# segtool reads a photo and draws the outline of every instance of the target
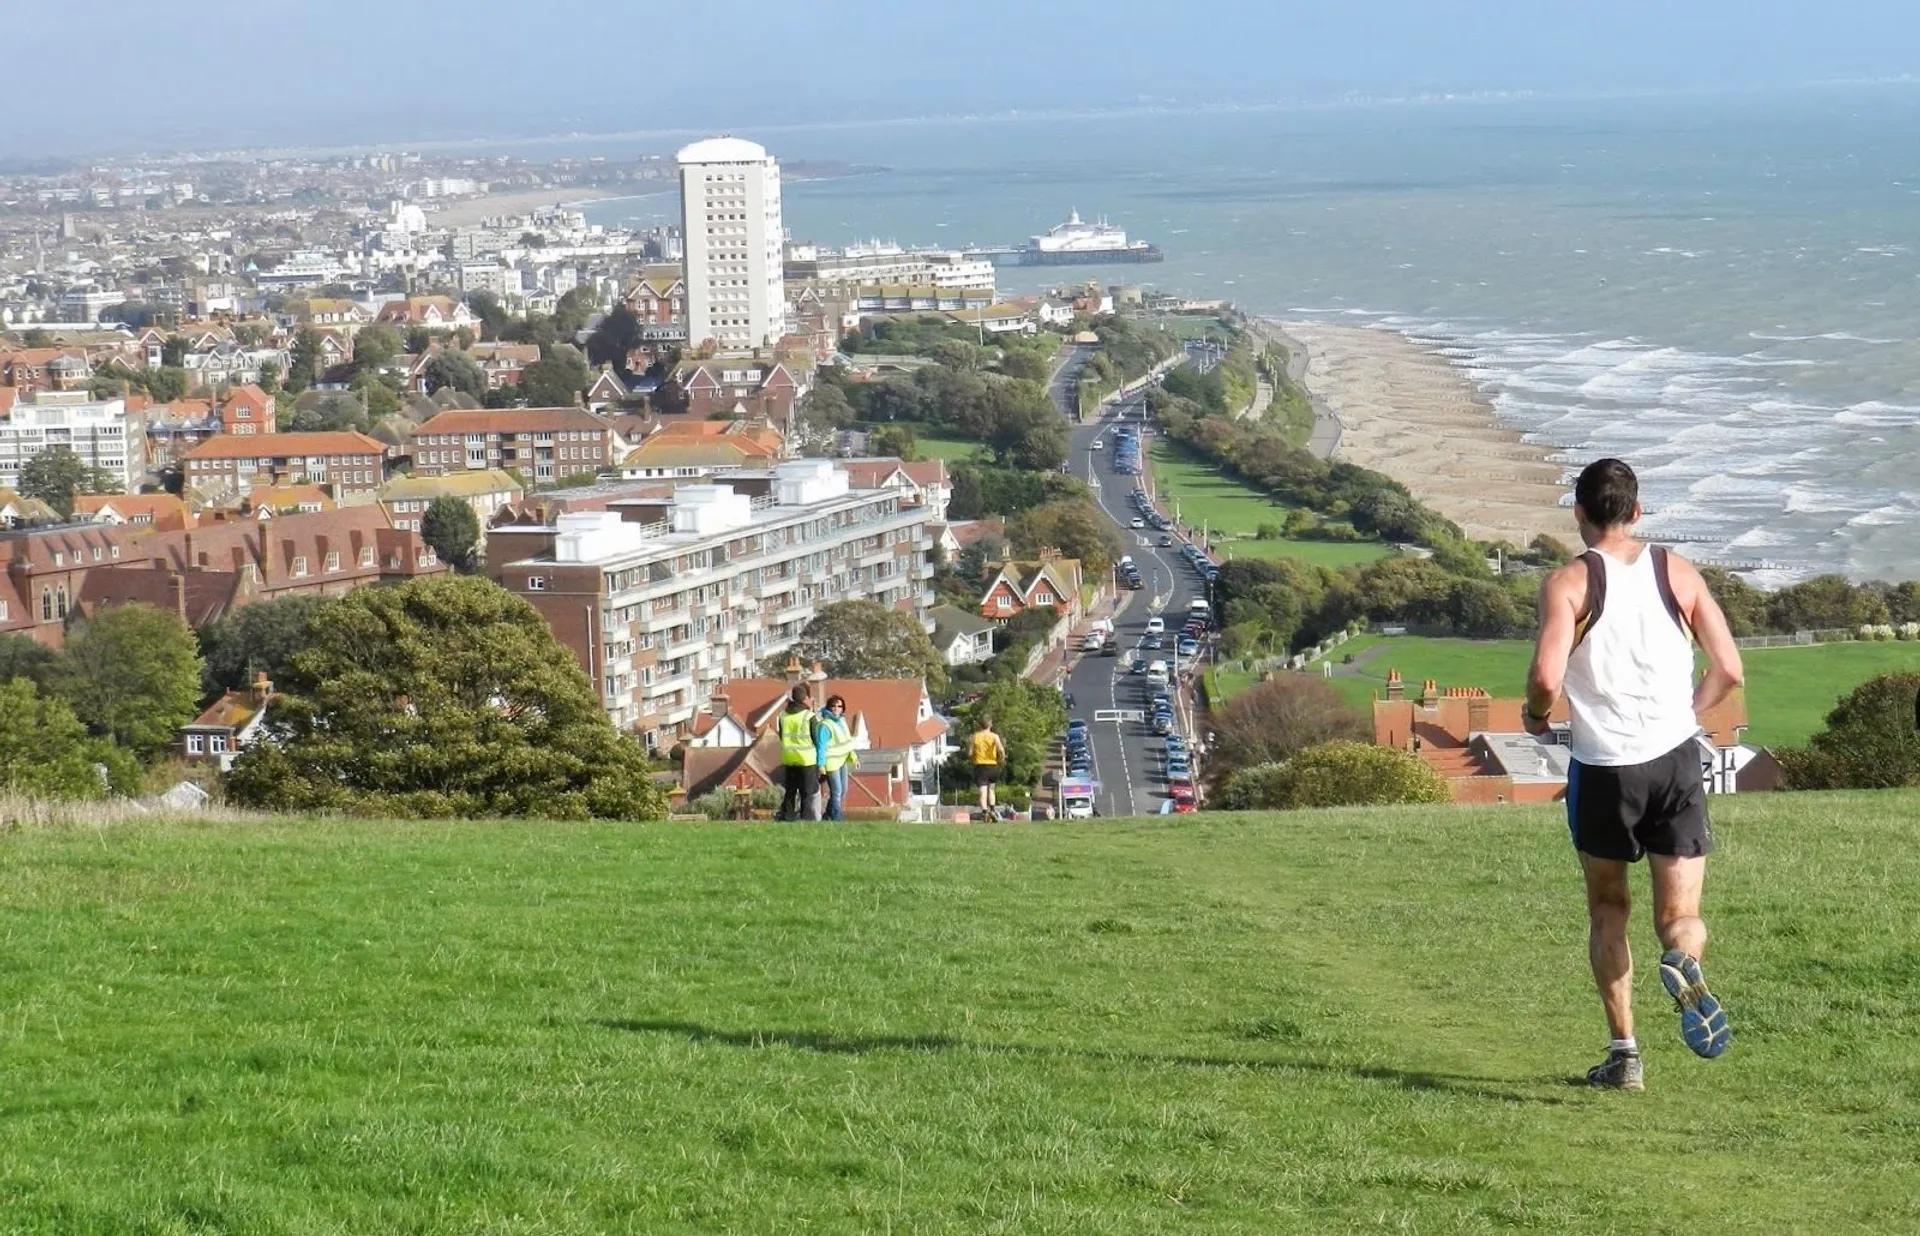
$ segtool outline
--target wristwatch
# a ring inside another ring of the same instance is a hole
[[[1551,708],[1545,713],[1535,713],[1531,708],[1530,704],[1523,705],[1523,712],[1525,719],[1537,723],[1549,722],[1551,715]]]

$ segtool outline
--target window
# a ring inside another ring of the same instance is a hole
[[[296,578],[302,578],[308,576],[308,559],[303,555],[298,555],[293,558],[292,576]]]
[[[1050,605],[1054,603],[1053,595],[1049,591],[1042,590],[1035,595],[1035,603],[1039,605]]]
[[[5,600],[0,599],[0,622],[4,622],[8,620],[9,616],[8,605]]]
[[[186,741],[188,754],[203,754],[205,747],[205,739],[203,735],[195,734],[189,734]]]
[[[329,551],[326,556],[325,561],[325,570],[329,572],[336,572],[340,570],[341,566],[340,555],[338,551]]]
[[[58,617],[63,619],[68,616],[69,608],[68,592],[65,585],[61,585],[56,591],[56,608]]]
[[[527,587],[529,591],[543,591],[546,587],[546,578],[537,576],[532,576],[527,578]]]
[[[368,568],[375,565],[375,550],[370,546],[363,546],[360,551],[359,558],[359,565],[363,568]]]
[[[211,735],[208,741],[209,750],[213,753],[225,753],[228,749],[228,738],[224,735]]]
[[[53,617],[53,607],[51,589],[43,587],[41,598],[41,617],[43,621],[51,621]]]
[[[1012,598],[1005,594],[1001,594],[996,599],[996,607],[1002,611],[1010,611],[1012,608]]]

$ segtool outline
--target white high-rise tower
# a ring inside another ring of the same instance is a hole
[[[723,137],[695,142],[678,153],[681,180],[689,345],[696,347],[711,339],[723,350],[746,350],[771,345],[786,333],[780,176],[777,162],[759,145],[739,138]]]

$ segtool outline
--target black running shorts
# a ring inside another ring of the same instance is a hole
[[[1601,858],[1635,863],[1646,853],[1668,857],[1703,857],[1712,851],[1700,746],[1691,737],[1667,754],[1642,764],[1622,766],[1587,765],[1574,760],[1570,765],[1567,787],[1568,819],[1574,845],[1579,852]]]
[[[974,778],[977,786],[987,786],[996,784],[1000,778],[1000,770],[997,764],[974,765]]]

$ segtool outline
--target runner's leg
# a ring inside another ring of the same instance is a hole
[[[1682,952],[1698,960],[1703,959],[1708,932],[1700,915],[1706,858],[1702,857],[1671,857],[1649,854],[1653,886],[1653,908],[1656,930],[1663,948]]]
[[[1628,864],[1618,860],[1600,858],[1584,853],[1580,855],[1585,879],[1590,925],[1589,949],[1590,963],[1614,1040],[1630,1039],[1634,1036],[1631,997],[1632,958],[1628,933],[1631,903],[1627,878]]]

